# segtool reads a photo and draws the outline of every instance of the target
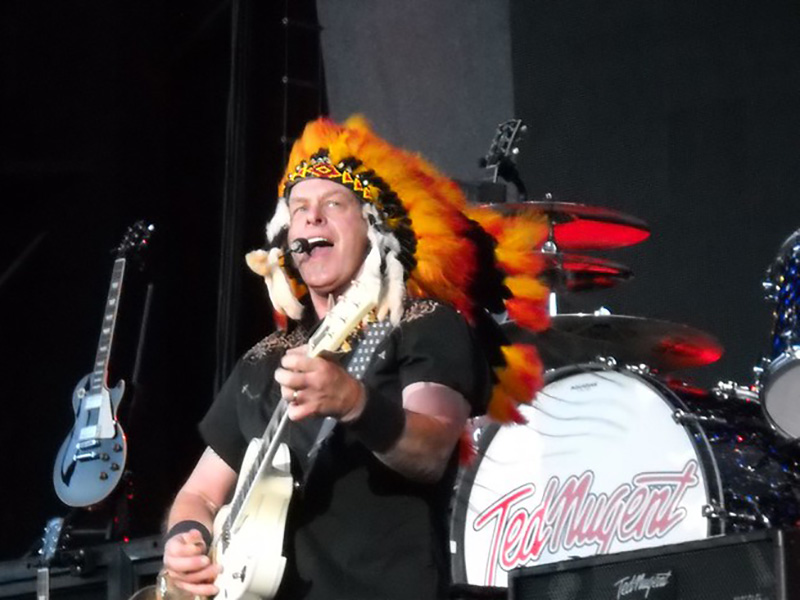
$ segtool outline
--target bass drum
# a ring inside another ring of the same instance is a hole
[[[509,569],[694,540],[718,534],[794,524],[800,516],[798,461],[788,448],[779,446],[757,403],[669,386],[649,375],[596,363],[562,368],[550,373],[545,386],[530,406],[521,407],[527,424],[499,426],[493,423],[475,428],[479,452],[474,464],[460,473],[453,505],[451,528],[452,571],[454,582],[482,586],[506,586]]]

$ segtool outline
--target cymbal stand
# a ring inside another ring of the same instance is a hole
[[[542,246],[541,253],[558,257],[558,247],[555,241],[555,226],[553,218],[548,218],[548,239]],[[548,311],[550,316],[554,316],[558,314],[558,301],[557,290],[561,282],[556,280],[557,274],[551,283],[548,299]],[[561,273],[560,266],[553,270],[556,273]]]

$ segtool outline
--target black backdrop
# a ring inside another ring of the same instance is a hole
[[[583,0],[562,3],[526,2],[512,1],[513,54],[517,113],[533,127],[520,165],[533,198],[550,191],[556,199],[606,206],[643,218],[651,225],[652,237],[642,245],[605,254],[634,268],[635,281],[615,289],[572,299],[573,307],[590,310],[604,304],[617,313],[666,319],[698,327],[719,337],[727,352],[715,365],[684,374],[708,386],[723,378],[750,383],[752,367],[769,346],[772,307],[762,298],[761,279],[782,243],[800,224],[796,159],[800,150],[800,79],[796,63],[800,48],[800,7],[791,1],[741,2],[602,2]]]
[[[637,280],[618,289],[570,299],[576,310],[607,304],[616,313],[664,318],[699,327],[720,337],[728,352],[719,364],[687,374],[707,385],[721,378],[744,380],[769,339],[770,309],[761,299],[760,278],[782,242],[800,223],[796,197],[800,80],[797,72],[799,8],[790,1],[684,3],[586,0],[556,3],[512,1],[480,4],[507,16],[510,27],[458,2],[404,1],[406,20],[383,4],[328,1],[320,5],[328,73],[337,73],[330,106],[334,116],[363,111],[380,131],[421,151],[459,177],[475,176],[474,162],[484,153],[497,122],[518,113],[531,127],[519,164],[533,198],[549,191],[561,199],[618,209],[649,221],[654,235],[645,244],[607,254],[633,267]],[[0,5],[2,92],[2,237],[0,241],[0,338],[5,389],[0,435],[5,451],[1,459],[0,557],[20,556],[33,544],[47,517],[66,512],[54,497],[49,476],[56,451],[71,424],[70,396],[74,383],[91,368],[110,268],[108,253],[134,218],[151,218],[159,227],[153,254],[155,290],[135,423],[129,424],[137,489],[139,532],[151,532],[201,447],[193,426],[212,397],[220,338],[216,330],[226,151],[226,123],[231,51],[230,3],[178,1],[165,4],[6,2]],[[279,76],[285,47],[279,22],[280,2],[254,13],[252,80],[263,83],[249,107],[246,167],[240,245],[257,246],[279,166]],[[232,322],[238,352],[269,329],[261,285],[240,268],[242,290]],[[358,34],[367,53],[357,60],[388,60],[405,75],[367,80],[383,92],[384,105],[371,105],[360,68],[342,68],[360,46],[348,43]],[[422,40],[440,59],[420,69]],[[345,105],[334,90],[355,91]],[[133,340],[139,303],[130,308]],[[388,26],[392,44],[375,40]]]

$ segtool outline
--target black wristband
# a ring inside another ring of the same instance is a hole
[[[211,548],[212,539],[212,535],[208,528],[201,522],[193,520],[184,520],[178,522],[170,528],[165,537],[165,542],[176,535],[195,529],[200,532],[207,549]]]
[[[378,392],[365,384],[365,404],[361,413],[354,421],[347,423],[347,427],[366,447],[375,452],[385,452],[393,447],[404,431],[406,419],[405,411],[401,403]]]

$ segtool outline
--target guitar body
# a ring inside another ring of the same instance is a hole
[[[60,448],[54,465],[53,478],[55,490],[60,500],[69,506],[86,507],[97,504],[106,498],[116,487],[124,473],[127,455],[127,442],[124,432],[116,419],[116,412],[125,391],[125,381],[120,381],[113,389],[104,387],[98,392],[91,392],[90,374],[80,380],[73,393],[73,406],[75,413],[74,426]]]
[[[262,469],[255,481],[251,483],[241,480],[237,486],[237,494],[243,485],[251,485],[235,525],[226,541],[222,525],[228,516],[230,506],[222,507],[215,520],[215,539],[212,545],[213,560],[224,568],[215,582],[220,591],[216,598],[227,600],[256,600],[273,598],[277,593],[284,571],[286,560],[283,554],[284,533],[288,509],[294,486],[290,470],[290,458],[287,445],[279,444],[270,468]],[[240,471],[247,474],[256,462],[261,440],[251,441]]]

